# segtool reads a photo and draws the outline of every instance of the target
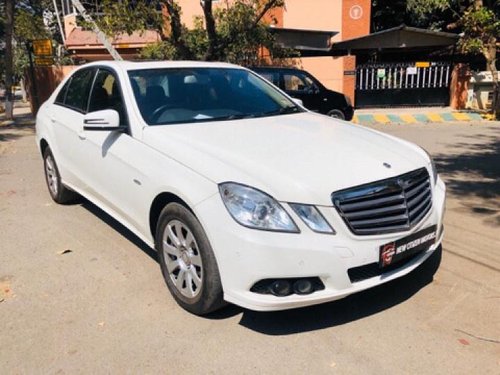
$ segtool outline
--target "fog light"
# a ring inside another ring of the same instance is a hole
[[[293,285],[293,289],[294,293],[301,295],[309,294],[313,292],[313,285],[310,280],[306,279],[300,279],[296,281],[295,281]]]
[[[291,294],[291,287],[290,283],[286,280],[275,280],[270,286],[270,290],[273,295],[278,296],[286,296],[290,294]]]

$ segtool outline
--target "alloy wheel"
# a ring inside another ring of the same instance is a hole
[[[51,156],[53,155],[49,155],[46,157],[45,164],[45,168],[46,176],[48,187],[52,195],[53,196],[57,196],[58,190],[58,174],[53,157]]]
[[[162,242],[162,249],[169,276],[178,291],[184,296],[190,298],[196,297],[201,291],[203,280],[203,265],[198,246],[195,238],[192,232],[187,225],[178,220],[171,220],[166,226],[164,232]]]

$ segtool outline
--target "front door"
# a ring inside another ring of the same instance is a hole
[[[299,72],[284,72],[282,76],[284,91],[294,98],[300,99],[306,108],[313,111],[318,112],[320,111],[321,103],[321,97],[320,99],[319,89],[311,79]]]
[[[145,164],[143,159],[148,153],[147,147],[141,142],[136,139],[128,132],[86,130],[81,140],[81,147],[87,156],[84,166],[91,194],[134,226],[140,228],[138,218],[142,216],[144,209],[141,198],[144,193],[144,189],[149,182],[142,171]],[[108,109],[116,110],[119,114],[121,126],[129,127],[128,117],[117,75],[111,70],[107,68],[99,68],[90,96],[87,116],[91,118],[93,112]]]

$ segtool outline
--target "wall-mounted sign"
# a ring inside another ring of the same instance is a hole
[[[407,67],[406,70],[406,74],[409,75],[416,75],[417,73],[417,68],[415,67]]]
[[[55,64],[54,58],[52,57],[37,57],[35,56],[34,62],[36,66],[50,66]]]
[[[377,70],[377,78],[382,79],[380,78],[385,78],[386,74],[386,72],[385,68],[380,68],[378,69]]]
[[[416,61],[415,66],[421,68],[425,68],[430,67],[430,62],[417,62]]]
[[[363,14],[363,10],[361,6],[359,5],[355,5],[351,7],[349,11],[350,18],[354,20],[357,20],[361,18]]]
[[[356,71],[354,70],[346,70],[345,72],[344,70],[344,75],[347,76],[356,75]]]
[[[36,56],[52,56],[53,54],[52,45],[52,41],[49,39],[42,39],[40,40],[35,40],[32,42],[33,50],[33,54]]]

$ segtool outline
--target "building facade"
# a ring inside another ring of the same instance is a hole
[[[279,28],[326,31],[330,31],[338,33],[331,38],[330,44],[370,34],[371,8],[371,0],[286,0],[283,8],[275,9],[268,15],[267,20],[276,19],[274,27]],[[324,56],[320,57],[305,57],[298,59],[298,66],[308,71],[320,80],[327,88],[344,93],[354,100],[356,60],[354,56],[336,57]],[[188,27],[192,25],[194,17],[202,15],[202,10],[198,0],[177,0],[182,9],[182,20]],[[227,6],[231,2],[227,0],[214,1],[215,6]]]
[[[371,8],[371,0],[286,0],[284,7],[272,10],[265,18],[271,27],[277,28],[309,31],[330,32],[335,35],[329,40],[329,46],[338,42],[369,34],[370,30]],[[319,79],[327,88],[344,93],[354,100],[356,60],[354,56],[336,57],[323,56],[319,57],[303,57],[296,59],[299,67],[308,71]],[[92,31],[82,30],[77,24],[75,12],[71,4],[71,0],[60,0],[60,5],[64,15],[63,20],[66,47],[73,54],[88,61],[111,58],[99,42]],[[156,42],[159,38],[153,31],[140,34],[135,32],[132,36],[123,35],[113,41],[115,48],[128,59],[133,59],[139,49],[150,43]],[[192,27],[194,18],[203,14],[199,0],[177,0],[182,10],[182,22],[188,27]],[[215,7],[221,7],[230,6],[231,0],[218,0],[213,3]]]

